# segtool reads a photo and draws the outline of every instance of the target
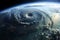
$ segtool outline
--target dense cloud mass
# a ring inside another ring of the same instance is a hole
[[[0,33],[1,37],[0,35],[0,40],[60,40],[60,30],[59,32],[60,28],[60,19],[59,21],[60,17],[60,4],[56,3],[51,3],[53,2],[49,3],[51,2],[47,3],[49,2],[40,2],[38,3],[34,3],[26,4],[14,7],[11,8],[3,11],[1,12],[0,13]]]

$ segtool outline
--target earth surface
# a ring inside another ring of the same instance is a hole
[[[60,40],[60,30],[59,32],[60,28],[60,3],[50,2],[35,2],[33,3],[29,3],[15,6],[8,9],[4,10],[0,12],[0,40]]]

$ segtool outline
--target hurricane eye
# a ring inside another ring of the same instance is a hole
[[[33,15],[35,14],[31,13],[26,13],[25,16],[27,18],[33,18]]]
[[[32,13],[28,13],[28,17],[29,15],[30,17],[34,15]]]

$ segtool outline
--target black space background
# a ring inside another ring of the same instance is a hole
[[[10,7],[13,6],[26,3],[39,1],[43,1],[41,0],[0,0],[0,11]],[[60,2],[60,0],[57,1]]]
[[[0,11],[10,7],[13,6],[26,3],[33,2],[35,2],[35,0],[0,0]]]

